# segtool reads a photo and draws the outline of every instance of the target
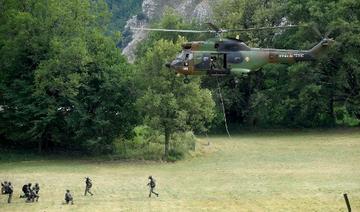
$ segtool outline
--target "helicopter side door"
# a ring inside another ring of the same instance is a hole
[[[227,64],[227,55],[224,53],[200,53],[202,54],[197,54],[195,57],[195,69],[198,71],[205,72],[210,75],[224,75],[228,73]]]
[[[227,63],[227,55],[224,53],[211,53],[210,56],[210,61],[209,74],[212,75],[219,75],[228,74]]]
[[[208,53],[200,53],[196,52],[195,55],[195,69],[200,72],[207,71],[210,69],[210,54]]]

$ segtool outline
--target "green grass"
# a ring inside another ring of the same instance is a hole
[[[360,210],[360,129],[316,132],[297,132],[287,131],[283,132],[247,133],[235,136],[230,139],[221,136],[201,139],[198,145],[200,155],[175,163],[143,162],[99,162],[82,160],[61,160],[0,163],[0,181],[11,180],[16,187],[12,205],[5,204],[6,196],[0,196],[0,211],[347,211],[342,194],[347,192],[354,212]],[[39,182],[41,187],[39,203],[29,204],[18,198],[22,185],[28,182]],[[148,199],[146,183],[148,175],[153,175],[157,180],[160,197]],[[90,176],[93,180],[93,197],[83,197],[84,176]],[[62,205],[65,189],[70,189],[74,196],[75,205]],[[209,140],[210,146],[205,145]]]

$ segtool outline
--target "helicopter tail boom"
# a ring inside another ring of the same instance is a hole
[[[316,60],[327,51],[329,47],[335,41],[332,39],[325,38],[315,46],[309,50],[305,51],[293,50],[285,50],[269,49],[268,52],[268,62],[271,63],[275,63],[292,64],[297,62],[306,61],[312,61]]]

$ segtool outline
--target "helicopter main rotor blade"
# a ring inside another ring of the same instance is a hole
[[[212,23],[211,22],[207,22],[209,23],[206,23],[210,29],[211,29],[215,32],[221,32],[222,30],[218,27]]]
[[[333,32],[335,29],[336,28],[332,27],[325,33],[325,38],[329,38],[329,37]]]
[[[223,32],[239,32],[254,31],[269,30],[278,29],[282,29],[297,28],[302,26],[300,25],[286,25],[288,26],[283,26],[267,27],[252,28],[242,29],[227,29],[221,31]]]
[[[323,35],[320,31],[317,25],[315,23],[313,26],[312,24],[312,29],[319,38],[323,39],[327,36],[324,37]]]
[[[153,28],[142,28],[132,27],[129,29],[134,30],[150,31],[169,32],[173,32],[192,33],[212,33],[218,35],[223,34],[221,33],[236,32],[257,31],[266,30],[280,29],[284,29],[301,27],[305,27],[307,26],[297,25],[278,26],[272,27],[261,27],[257,28],[239,29],[223,29],[219,28],[213,24],[211,23],[207,23],[211,29],[207,30],[191,30],[183,29],[185,30],[177,29],[173,29]]]
[[[168,32],[175,32],[192,33],[214,33],[213,31],[209,30],[183,30],[171,29],[151,28],[139,28],[131,27],[132,30],[136,30],[151,31]]]

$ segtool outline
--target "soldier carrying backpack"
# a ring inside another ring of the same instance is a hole
[[[154,191],[154,190],[156,186],[155,179],[154,180],[152,176],[149,176],[149,183],[147,184],[150,188],[149,198],[150,198],[152,193],[154,193],[158,198],[159,194],[155,192]]]

